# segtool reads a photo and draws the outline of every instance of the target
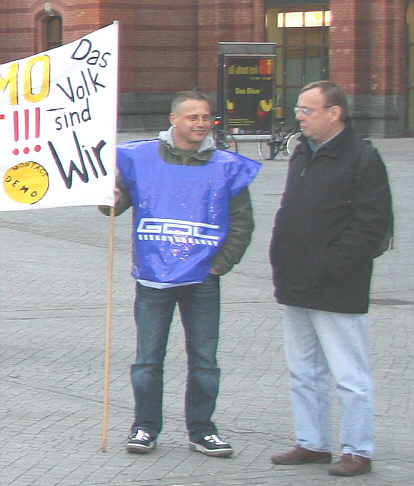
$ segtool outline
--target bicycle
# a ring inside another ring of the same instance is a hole
[[[258,149],[259,155],[262,160],[274,160],[278,154],[281,153],[287,156],[291,155],[298,142],[298,139],[301,134],[301,132],[298,121],[291,125],[286,125],[284,121],[282,120],[279,126],[272,134],[269,140],[262,140],[258,142]]]
[[[213,137],[217,148],[238,153],[238,148],[237,143],[235,139],[232,134],[226,133],[223,121],[223,117],[219,116],[216,116],[213,122]]]

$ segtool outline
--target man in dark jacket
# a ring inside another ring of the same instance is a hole
[[[373,449],[373,422],[372,383],[368,355],[367,315],[373,256],[386,231],[392,216],[390,189],[384,164],[376,151],[354,135],[348,118],[346,97],[340,86],[328,81],[318,81],[302,87],[295,112],[304,134],[290,161],[285,190],[275,221],[270,251],[277,302],[284,304],[284,331],[286,356],[291,380],[291,395],[297,444],[293,450],[272,456],[272,463],[280,464],[329,463],[332,457],[330,388],[332,375],[335,381],[341,408],[341,458],[327,470],[331,475],[352,476],[370,472]]]

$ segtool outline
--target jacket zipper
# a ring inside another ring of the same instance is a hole
[[[315,152],[314,152],[311,157],[309,161],[305,166],[302,171],[300,175],[300,177],[303,177],[307,171],[310,165],[314,163],[315,159],[317,159],[320,154]],[[332,155],[328,155],[326,156],[330,156]]]

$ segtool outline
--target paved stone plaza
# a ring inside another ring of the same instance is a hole
[[[282,308],[274,301],[267,253],[273,218],[283,190],[287,166],[287,158],[263,162],[262,171],[251,187],[256,223],[254,238],[242,263],[222,279],[222,321],[219,361],[222,372],[221,389],[214,419],[222,434],[234,447],[235,453],[231,459],[211,458],[189,451],[183,415],[186,362],[182,332],[178,317],[173,322],[165,370],[164,427],[155,452],[143,456],[126,454],[124,446],[132,419],[133,398],[129,378],[129,367],[135,356],[135,326],[132,313],[134,282],[130,276],[131,216],[129,212],[116,219],[115,226],[109,416],[106,453],[102,452],[103,404],[108,268],[109,219],[102,216],[95,207],[61,208],[34,211],[0,212],[0,315],[0,486],[179,486],[298,485],[407,486],[414,483],[414,363],[414,139],[373,140],[382,154],[387,166],[393,191],[396,226],[395,249],[376,260],[370,315],[373,369],[376,393],[376,454],[371,474],[354,478],[335,478],[327,474],[327,465],[275,466],[270,463],[270,455],[291,447],[294,443],[281,325]],[[258,157],[255,143],[242,143],[240,153],[254,158]],[[119,140],[135,139],[141,135],[122,133]],[[339,416],[335,407],[336,438]],[[334,454],[340,453],[337,441]]]

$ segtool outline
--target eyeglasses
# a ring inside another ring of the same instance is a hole
[[[295,116],[297,116],[300,114],[301,114],[305,117],[307,117],[313,114],[318,109],[314,109],[303,107],[301,107],[295,106],[294,109]],[[330,105],[328,106],[324,106],[323,109],[327,109],[335,105]]]

